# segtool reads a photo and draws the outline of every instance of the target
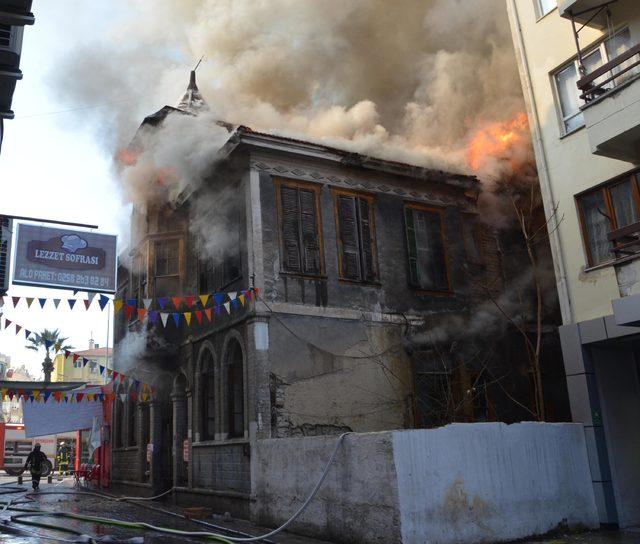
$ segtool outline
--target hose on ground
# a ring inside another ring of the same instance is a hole
[[[63,512],[50,512],[38,510],[22,509],[14,507],[8,509],[27,512],[11,516],[11,520],[15,522],[33,524],[38,522],[25,522],[23,517],[39,516],[61,517],[117,526],[146,529],[179,536],[196,537],[231,544],[235,542],[254,542],[266,539],[280,533],[294,522],[304,511],[317,493],[325,479],[341,445],[347,435],[352,433],[347,432],[340,435],[329,459],[325,466],[321,476],[305,501],[291,517],[277,528],[261,536],[233,537],[210,532],[185,531],[155,526],[144,522],[126,522],[121,520]],[[71,494],[63,491],[29,493],[24,497],[32,497],[44,494]],[[110,497],[106,497],[122,500],[140,500],[136,497]],[[86,492],[72,492],[72,494],[88,494],[102,496],[98,493]],[[174,489],[172,488],[154,498],[158,498],[167,494]]]

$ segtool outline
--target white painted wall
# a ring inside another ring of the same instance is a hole
[[[452,424],[439,429],[355,434],[347,437],[318,496],[293,530],[337,542],[436,544],[456,544],[505,541],[547,532],[564,523],[572,527],[597,527],[598,521],[582,426],[578,424],[525,423],[509,425],[499,423]],[[252,454],[252,490],[257,500],[252,504],[252,518],[258,522],[275,526],[286,520],[302,503],[320,475],[337,437],[258,440]]]

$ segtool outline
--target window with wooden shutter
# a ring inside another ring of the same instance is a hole
[[[410,282],[412,286],[422,290],[444,292],[450,291],[450,284],[447,266],[446,246],[443,233],[443,210],[425,207],[418,205],[406,205],[405,210],[405,224],[408,253]]]
[[[319,193],[320,187],[312,184],[276,180],[276,188],[278,195],[278,206],[280,226],[280,236],[282,271],[316,276],[324,274],[322,243],[319,207]]]
[[[375,240],[373,196],[341,191],[334,191],[335,207],[339,257],[339,270],[341,279],[366,282],[375,282],[378,278],[376,245]]]

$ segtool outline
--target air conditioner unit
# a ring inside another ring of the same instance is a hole
[[[0,216],[0,296],[4,296],[9,288],[11,248],[13,231],[13,220],[4,216]]]

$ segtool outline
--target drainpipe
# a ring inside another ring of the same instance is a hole
[[[565,263],[565,258],[558,230],[558,219],[556,214],[552,215],[556,204],[548,173],[548,163],[541,133],[537,105],[531,82],[531,78],[529,66],[525,51],[524,41],[521,29],[516,0],[507,0],[507,7],[513,35],[515,51],[519,61],[518,65],[523,87],[523,91],[525,102],[531,122],[532,142],[534,148],[542,197],[546,215],[548,220],[549,239],[552,252],[557,284],[558,294],[563,324],[573,323],[573,317],[568,290]]]

